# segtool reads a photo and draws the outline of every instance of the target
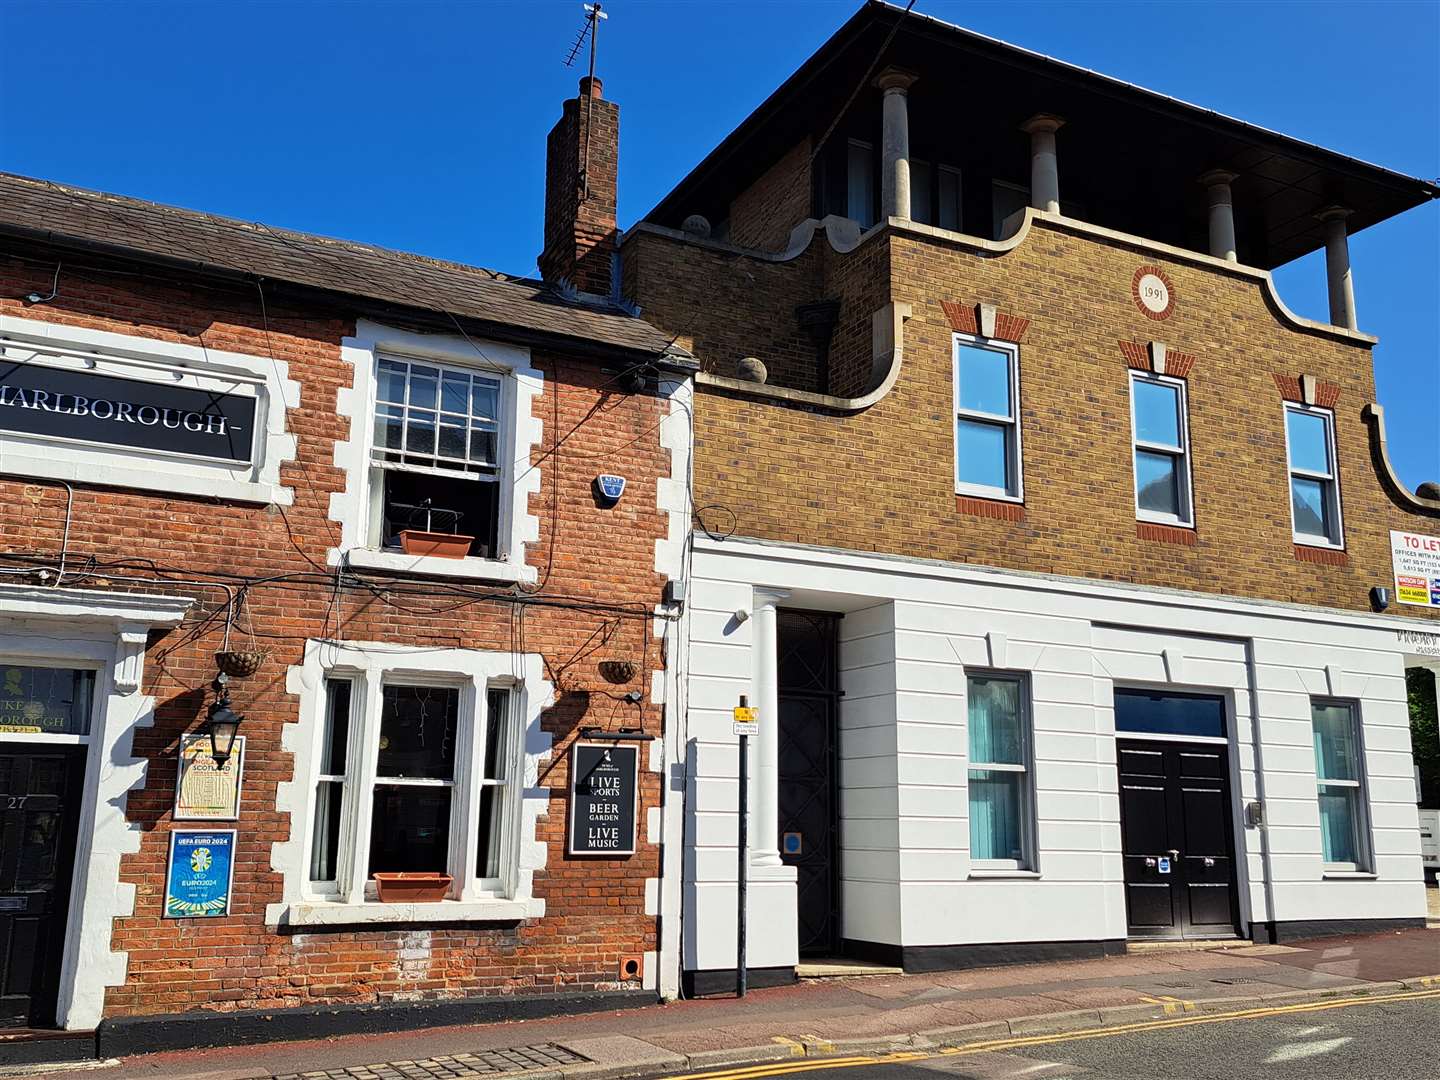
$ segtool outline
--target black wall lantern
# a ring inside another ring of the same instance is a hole
[[[210,706],[208,714],[208,728],[211,745],[212,758],[218,766],[223,766],[232,754],[239,727],[245,717],[231,710],[228,692],[220,683],[218,699]]]

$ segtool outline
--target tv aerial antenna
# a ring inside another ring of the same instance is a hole
[[[581,199],[587,198],[589,193],[588,184],[590,137],[593,116],[594,82],[599,22],[609,18],[603,10],[602,5],[598,0],[594,3],[584,3],[585,19],[568,55],[564,61],[564,66],[572,67],[588,37],[589,43],[589,91],[586,95],[586,124],[584,148],[584,158],[580,179]]]

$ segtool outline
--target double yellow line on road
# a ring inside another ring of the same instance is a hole
[[[1205,1015],[1189,1014],[1177,1017],[1047,1034],[986,1040],[932,1050],[897,1051],[878,1055],[856,1055],[832,1058],[804,1058],[734,1069],[677,1075],[667,1080],[757,1080],[800,1072],[903,1063],[936,1058],[1003,1051],[1050,1044],[1190,1026],[1340,1009],[1358,1006],[1440,998],[1440,988],[1392,994],[1335,999],[1281,1006],[1261,1007]],[[1193,1004],[1174,999],[1155,1003],[1169,1006]],[[781,1039],[786,1043],[797,1045],[792,1039]]]

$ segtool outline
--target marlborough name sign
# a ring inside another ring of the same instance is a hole
[[[189,455],[242,463],[251,462],[256,404],[255,397],[151,382],[27,363],[0,364],[0,431]]]

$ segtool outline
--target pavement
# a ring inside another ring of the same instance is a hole
[[[711,1068],[809,1058],[871,1057],[896,1050],[920,1052],[993,1040],[1196,1017],[1239,1009],[1440,990],[1440,930],[1414,930],[1277,945],[1244,944],[1134,951],[1122,957],[916,975],[851,975],[752,992],[743,1000],[719,997],[580,1016],[143,1056],[45,1072],[53,1080],[87,1077],[216,1080],[294,1080],[442,1080],[519,1075],[525,1080],[616,1080],[621,1077],[670,1076]],[[0,1077],[28,1074],[13,1066]]]

